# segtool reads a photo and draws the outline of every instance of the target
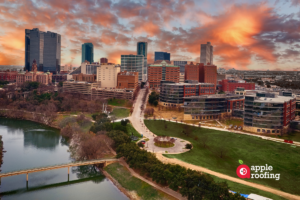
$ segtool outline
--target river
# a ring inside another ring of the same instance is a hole
[[[29,176],[28,186],[26,183],[26,174],[1,178],[0,193],[2,200],[19,199],[25,200],[26,199],[30,200],[39,199],[47,200],[60,199],[86,199],[122,200],[128,199],[125,195],[114,186],[113,183],[104,176],[93,166],[83,166],[79,167],[74,167],[70,168],[70,173],[69,178],[67,168],[53,170],[41,172],[30,173]],[[3,159],[3,163],[1,167],[2,173],[18,170],[72,162],[68,148],[68,144],[64,138],[60,136],[59,131],[50,127],[30,121],[9,119],[5,118],[0,118],[0,134],[2,137],[5,152]]]

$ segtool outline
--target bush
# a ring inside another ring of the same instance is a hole
[[[141,142],[140,142],[137,144],[138,146],[143,148],[144,146],[145,145]]]
[[[121,120],[121,125],[123,126],[127,126],[127,123],[129,123],[129,120],[127,119],[123,120]]]
[[[123,144],[130,143],[131,143],[131,139],[127,134],[122,131],[118,130],[114,130],[107,133],[107,134],[113,141],[114,139],[115,147],[117,147]]]
[[[192,144],[189,143],[185,145],[185,148],[188,149],[192,149]]]
[[[125,132],[123,133],[128,133],[126,126],[125,126],[118,124],[114,124],[113,130],[119,130]]]

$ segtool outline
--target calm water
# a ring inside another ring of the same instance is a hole
[[[1,200],[12,199],[28,199],[32,200],[37,199],[49,200],[56,199],[86,199],[122,200],[128,198],[122,193],[107,179],[92,166],[83,166],[70,168],[70,174],[68,178],[67,168],[52,170],[43,172],[29,173],[28,187],[26,184],[26,175],[20,175],[9,177],[1,178],[0,192],[2,196]],[[0,134],[3,140],[5,153],[4,154],[2,168],[1,166],[2,173],[17,170],[71,162],[72,160],[69,156],[68,145],[64,139],[59,135],[59,131],[43,125],[34,122],[0,118]]]

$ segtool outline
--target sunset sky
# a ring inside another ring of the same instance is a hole
[[[214,62],[219,67],[242,69],[299,70],[300,30],[300,0],[268,0],[264,1],[252,0],[138,0],[21,0],[0,0],[0,65],[24,65],[24,53],[25,29],[38,28],[42,31],[52,31],[62,35],[62,65],[69,64],[79,67],[81,60],[81,44],[87,42],[92,42],[94,46],[94,60],[98,61],[101,57],[107,57],[109,62],[120,63],[120,54],[136,54],[136,42],[141,41],[148,41],[148,62],[152,63],[155,51],[166,51],[171,53],[171,60],[199,61],[200,51],[200,44],[210,41],[214,47]]]

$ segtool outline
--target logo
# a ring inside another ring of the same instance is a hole
[[[238,166],[237,170],[236,171],[236,172],[238,176],[238,177],[243,178],[250,178],[250,172],[251,174],[250,169],[248,166],[243,164],[243,165]]]
[[[256,179],[273,179],[278,180],[280,179],[280,175],[279,173],[275,174],[269,172],[273,170],[273,167],[266,164],[265,166],[251,166],[251,168],[244,164],[242,160],[238,160],[241,165],[237,167],[236,172],[236,173],[238,177],[243,179],[247,178]],[[252,174],[251,172],[252,170]]]

